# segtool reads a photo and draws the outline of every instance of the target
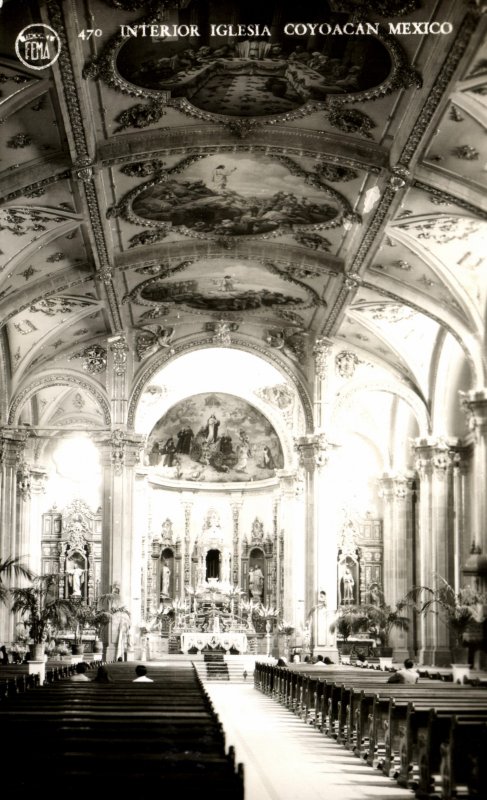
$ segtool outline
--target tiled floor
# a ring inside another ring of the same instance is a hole
[[[344,748],[309,726],[286,709],[254,688],[252,684],[218,684],[208,683],[206,687],[225,730],[227,748],[231,745],[235,746],[237,761],[244,764],[245,800],[376,800],[411,800],[413,793],[400,787],[391,779],[385,778],[380,772],[369,767]]]

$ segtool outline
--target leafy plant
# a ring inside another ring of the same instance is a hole
[[[364,604],[344,607],[330,627],[331,632],[336,632],[346,641],[353,634],[361,633],[377,640],[384,646],[388,646],[391,632],[395,629],[407,631],[409,627],[409,619],[403,612],[408,605],[405,599],[396,604],[395,608],[385,604],[378,605]]]
[[[44,643],[47,639],[50,628],[61,629],[70,625],[72,616],[72,609],[70,601],[58,599],[57,594],[59,575],[49,574],[33,578],[32,586],[28,587],[14,588],[10,590],[13,598],[11,609],[12,613],[20,613],[31,638],[35,644]]]
[[[487,601],[485,595],[479,594],[469,587],[462,588],[455,592],[454,588],[441,576],[437,576],[437,585],[433,588],[426,586],[413,587],[405,598],[416,608],[419,614],[435,613],[441,615],[452,635],[454,642],[454,647],[463,647],[463,638],[470,624],[481,621],[478,617],[478,608]]]
[[[33,575],[30,569],[20,561],[20,557],[8,557],[4,560],[0,560],[0,603],[5,604],[9,593],[9,589],[4,583],[5,578],[9,579],[13,576],[17,578],[24,577],[29,580],[32,580]]]
[[[393,630],[408,631],[410,622],[409,617],[402,612],[407,606],[406,600],[402,600],[397,603],[395,608],[385,604],[379,606],[371,605],[365,606],[364,611],[368,620],[368,632],[370,636],[379,640],[382,646],[388,647],[390,643],[390,636]]]

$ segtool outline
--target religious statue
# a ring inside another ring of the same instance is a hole
[[[353,604],[354,600],[354,589],[355,581],[349,566],[347,565],[342,576],[341,583],[341,596],[342,604],[348,605]]]
[[[68,570],[69,578],[69,582],[71,589],[71,597],[82,597],[82,589],[84,582],[84,570],[80,568],[78,564],[72,562],[70,563],[74,565]]]
[[[250,591],[253,597],[260,599],[262,598],[263,591],[264,587],[264,576],[261,567],[257,566],[250,569],[249,576],[249,585]]]
[[[169,595],[170,591],[170,583],[171,571],[167,562],[168,561],[164,561],[162,568],[162,583],[161,590],[164,595]]]

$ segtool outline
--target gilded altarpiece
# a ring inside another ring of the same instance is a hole
[[[62,511],[54,507],[43,515],[41,548],[42,554],[41,574],[59,574],[59,598],[79,599],[89,603],[99,595],[101,572],[101,531],[102,519],[100,511],[94,512],[81,500],[75,500]]]
[[[338,554],[338,606],[344,606],[355,604],[378,604],[383,596],[383,544],[382,521],[369,515],[358,520],[347,518],[342,527],[339,541]]]

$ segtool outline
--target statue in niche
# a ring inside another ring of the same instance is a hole
[[[261,567],[257,566],[250,569],[249,576],[249,587],[252,597],[257,599],[260,601],[262,597],[264,586],[264,576]]]
[[[162,568],[162,583],[161,590],[164,595],[169,595],[170,587],[170,583],[171,571],[167,561],[164,561]]]
[[[68,569],[70,593],[70,597],[82,597],[82,593],[85,577],[85,571],[74,561],[70,561]]]
[[[344,569],[340,583],[341,605],[352,605],[355,601],[355,580],[349,564],[347,563],[344,568]]]

